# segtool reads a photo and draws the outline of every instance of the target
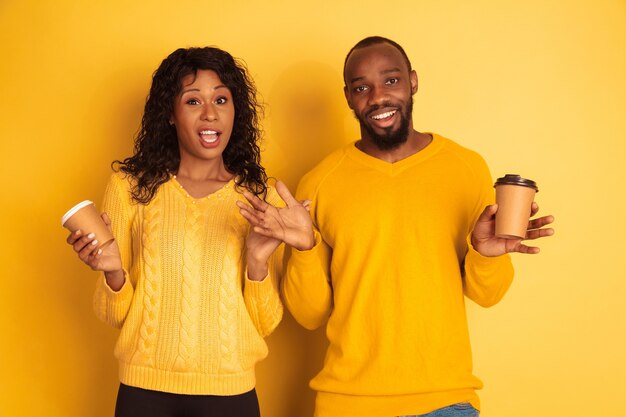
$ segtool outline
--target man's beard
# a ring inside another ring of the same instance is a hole
[[[412,115],[413,99],[411,96],[408,105],[404,113],[400,112],[400,125],[397,130],[393,131],[393,126],[385,128],[384,127],[385,133],[381,135],[375,132],[374,130],[365,120],[355,113],[355,116],[359,122],[362,130],[365,130],[376,146],[381,150],[391,150],[396,148],[403,144],[407,141],[409,134],[409,126]],[[382,107],[395,107],[389,103],[385,103],[382,105],[369,109],[368,114]]]

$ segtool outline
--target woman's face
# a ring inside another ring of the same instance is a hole
[[[222,82],[216,72],[209,70],[198,70],[196,74],[187,75],[182,80],[182,91],[174,100],[174,107],[170,122],[174,124],[177,133],[181,162],[221,160],[222,154],[228,143],[233,129],[235,110],[231,92]]]

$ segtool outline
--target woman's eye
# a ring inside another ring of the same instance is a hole
[[[215,100],[216,105],[217,104],[224,104],[228,101],[226,97],[220,97]]]
[[[191,98],[193,99],[188,99],[186,102],[186,104],[193,105],[198,105],[200,103],[199,100],[195,99]]]

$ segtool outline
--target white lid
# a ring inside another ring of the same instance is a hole
[[[64,226],[65,222],[78,211],[86,206],[90,204],[93,204],[93,202],[89,200],[84,200],[73,207],[64,214],[62,218],[62,226]]]

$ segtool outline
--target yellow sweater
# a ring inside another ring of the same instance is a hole
[[[492,180],[487,167],[480,155],[436,134],[433,141],[422,151],[392,165],[361,152],[352,144],[333,153],[302,179],[296,198],[312,200],[311,214],[318,230],[316,247],[309,251],[293,251],[283,283],[284,301],[299,323],[311,330],[325,323],[329,345],[323,368],[310,384],[317,392],[315,417],[392,416],[424,413],[459,402],[469,402],[480,408],[475,391],[483,385],[472,373],[472,362],[463,294],[484,307],[499,302],[512,281],[513,269],[508,255],[495,258],[484,258],[467,243],[478,215],[493,199]]]
[[[209,197],[197,199],[190,197],[174,178],[161,186],[152,201],[146,206],[131,201],[129,180],[119,173],[112,176],[106,189],[103,207],[111,219],[114,235],[119,246],[126,277],[125,285],[117,292],[111,291],[102,275],[98,280],[94,297],[94,307],[98,318],[122,330],[114,351],[120,365],[121,383],[146,389],[185,394],[235,395],[251,390],[255,385],[254,365],[268,354],[263,338],[275,328],[283,314],[278,288],[283,250],[282,244],[271,259],[269,276],[259,282],[249,281],[245,275],[245,241],[248,231],[248,224],[239,213],[235,201],[244,199],[235,189],[233,181]],[[278,204],[282,202],[274,189],[269,189],[268,201]]]

